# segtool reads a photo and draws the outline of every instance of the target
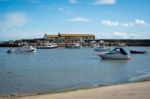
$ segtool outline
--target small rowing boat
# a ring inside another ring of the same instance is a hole
[[[130,53],[133,54],[146,54],[148,52],[146,51],[142,51],[130,50]]]

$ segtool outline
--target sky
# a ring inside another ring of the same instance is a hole
[[[0,0],[0,41],[11,40],[33,38],[42,38],[46,32],[47,34],[70,33],[75,33],[94,34],[97,39],[150,39],[150,15],[149,11],[150,7],[150,0]]]

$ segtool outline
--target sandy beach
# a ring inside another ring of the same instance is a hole
[[[83,90],[74,91],[70,92],[60,93],[51,94],[43,95],[29,96],[18,98],[19,99],[150,99],[150,81],[147,81],[145,82],[132,83],[126,84],[118,85],[103,87],[91,89]]]

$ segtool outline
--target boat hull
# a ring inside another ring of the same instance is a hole
[[[95,48],[94,51],[106,52],[110,50],[106,49]]]
[[[144,51],[136,51],[130,50],[130,53],[133,54],[146,54],[148,52]]]
[[[67,46],[64,48],[75,49],[80,49],[82,47],[78,46]]]
[[[109,60],[129,60],[131,58],[127,55],[109,55],[103,54],[105,55],[99,55],[102,59]]]
[[[14,53],[35,53],[36,52],[36,48],[35,48],[31,46],[26,46],[28,47],[15,48],[10,49],[6,52],[9,54]]]
[[[36,48],[39,49],[54,49],[58,47],[48,47],[44,46],[40,46]]]

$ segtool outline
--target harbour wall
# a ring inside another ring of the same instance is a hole
[[[93,41],[89,40],[88,40],[84,42],[80,42],[82,46],[85,46],[92,47],[95,42],[96,43],[101,44],[102,40],[104,42],[102,43],[106,46],[118,46],[116,45],[124,43],[126,46],[150,46],[150,39],[96,39],[94,43],[93,44]],[[0,47],[17,47],[22,46],[26,44],[34,46],[38,46],[42,45],[46,42],[48,42],[44,39],[42,38],[38,38],[36,39],[26,39],[11,41],[0,42]],[[56,43],[61,47],[64,47],[66,43],[74,43],[72,42],[53,42]]]

